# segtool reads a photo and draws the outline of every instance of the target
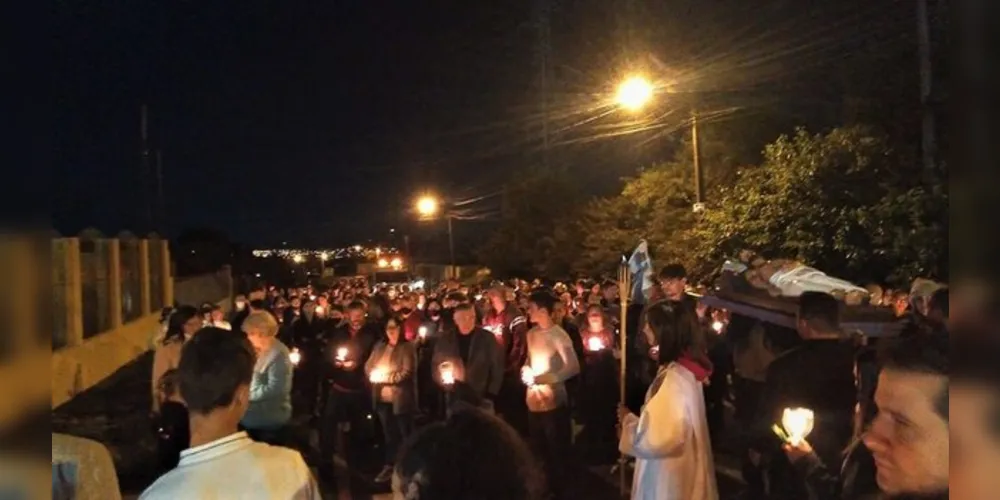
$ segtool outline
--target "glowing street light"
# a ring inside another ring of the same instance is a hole
[[[627,79],[620,84],[618,88],[615,101],[619,105],[630,111],[636,111],[642,108],[652,99],[654,91],[653,85],[646,79],[640,76],[634,76]]]
[[[439,210],[439,202],[435,197],[427,195],[420,198],[417,202],[416,207],[417,211],[421,216],[428,217],[435,216]]]
[[[303,262],[304,261],[304,257],[300,254],[296,254],[294,255],[293,255],[292,259],[294,263],[299,264]]]

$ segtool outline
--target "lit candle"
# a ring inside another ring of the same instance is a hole
[[[428,328],[425,326],[420,326],[418,330],[418,334],[419,338],[423,339],[427,339],[426,338],[428,334]]]
[[[605,345],[602,339],[596,335],[588,338],[588,349],[592,352],[596,352],[604,349]]]
[[[348,348],[346,347],[339,347],[337,350],[336,355],[336,359],[341,362],[346,361],[348,353]]]
[[[722,321],[714,321],[712,325],[712,329],[717,333],[721,333],[725,325]]]
[[[289,355],[289,359],[292,364],[296,366],[300,363],[301,359],[301,354],[298,348],[293,348]]]
[[[374,368],[369,376],[371,383],[384,383],[387,379],[388,375],[386,370],[383,368]]]
[[[803,408],[787,408],[783,410],[782,422],[782,426],[787,433],[789,444],[796,446],[801,445],[813,429],[814,423],[814,411]]]
[[[521,375],[522,381],[525,385],[530,387],[535,385],[535,375],[533,371],[530,367],[524,367]]]
[[[453,365],[449,362],[442,362],[439,369],[440,371],[442,383],[445,385],[453,385],[455,381]]]

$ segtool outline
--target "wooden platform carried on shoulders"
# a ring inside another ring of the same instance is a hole
[[[756,293],[716,290],[699,297],[700,301],[709,306],[726,310],[773,324],[795,329],[798,301],[795,297],[775,297],[764,292]],[[860,331],[871,337],[896,336],[901,327],[890,309],[866,305],[850,306],[843,304],[842,308],[841,325],[845,331]]]

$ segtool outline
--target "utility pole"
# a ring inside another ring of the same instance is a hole
[[[922,118],[922,157],[926,176],[930,178],[936,169],[936,152],[935,112],[932,94],[933,85],[932,64],[932,53],[930,39],[930,29],[927,0],[917,0],[916,5],[917,9],[918,37],[920,64],[920,75]]]
[[[543,165],[547,170],[549,165],[550,131],[550,120],[549,69],[551,62],[551,55],[550,0],[537,0],[536,18],[537,42],[537,63],[539,67],[539,87],[541,103],[542,121],[542,133]]]
[[[142,190],[141,195],[145,206],[147,230],[153,229],[153,222],[152,203],[150,199],[149,192],[150,158],[150,154],[148,142],[148,107],[144,103],[141,107],[140,129],[141,147],[140,153],[141,179]]]
[[[446,214],[447,221],[448,239],[449,245],[450,265],[453,269],[452,272],[454,272],[455,260],[454,246],[453,229],[453,218],[451,214]]]
[[[696,200],[695,210],[700,211],[699,207],[704,208],[704,176],[700,161],[701,151],[698,130],[698,114],[696,109],[692,111],[691,133],[692,145],[692,156],[695,180]]]

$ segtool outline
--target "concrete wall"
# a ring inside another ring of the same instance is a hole
[[[68,401],[78,394],[102,381],[123,366],[152,348],[153,340],[160,332],[159,313],[155,313],[126,324],[119,328],[88,339],[78,346],[67,347],[53,353],[51,359],[51,407],[54,408]],[[210,301],[217,303],[228,311],[231,304],[231,298],[227,296],[219,300],[219,293],[214,293],[216,300]],[[197,293],[201,299],[219,290],[209,288]]]

